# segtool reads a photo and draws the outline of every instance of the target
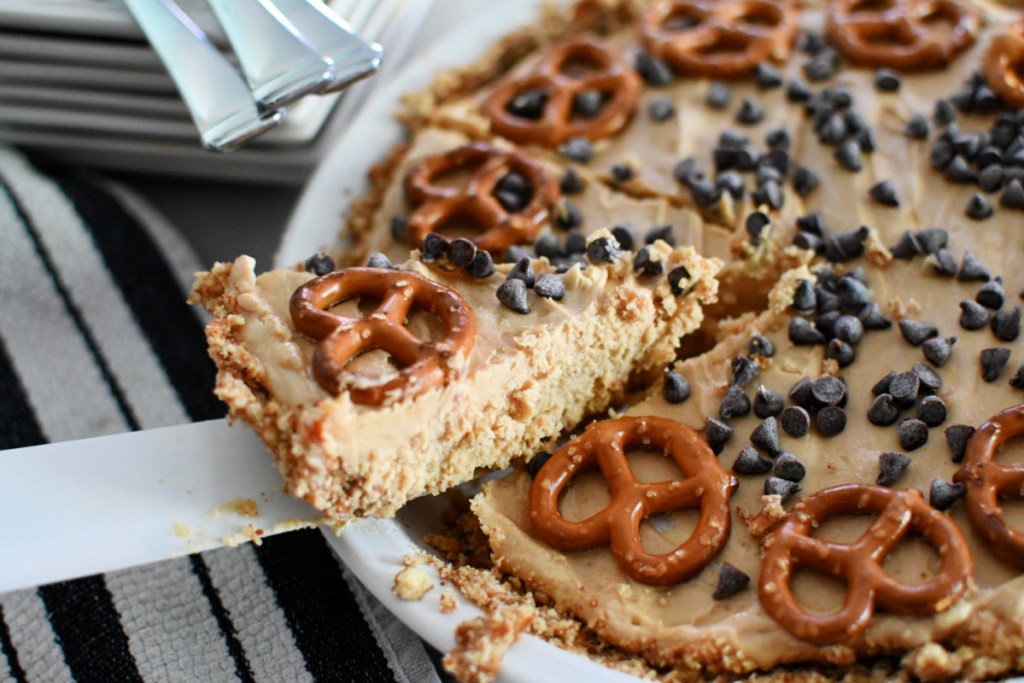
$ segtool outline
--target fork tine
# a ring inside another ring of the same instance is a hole
[[[258,109],[251,93],[239,74],[209,41],[201,29],[195,25],[173,0],[125,0],[126,5],[168,70],[191,114],[205,148],[226,153],[281,122],[280,112],[265,113]]]
[[[383,52],[380,46],[363,40],[352,31],[348,24],[319,0],[270,0],[280,12],[288,17],[294,26],[318,53],[331,59],[334,65],[334,78],[322,85],[318,92],[325,93],[342,89],[376,71],[380,66]]]

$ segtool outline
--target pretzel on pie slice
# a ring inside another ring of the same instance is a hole
[[[640,81],[639,77],[623,60],[616,49],[595,36],[581,36],[567,39],[548,48],[534,73],[523,78],[508,81],[496,88],[482,105],[482,112],[490,121],[494,132],[516,143],[554,147],[576,136],[594,140],[613,136],[623,129],[631,118],[636,107]],[[508,110],[508,105],[521,93],[542,88],[548,94],[540,116],[535,119],[515,115]],[[573,118],[573,106],[576,96],[587,91],[598,91],[602,96],[602,107],[594,116]],[[570,73],[579,64],[585,66],[581,74]]]
[[[476,318],[470,306],[456,291],[412,272],[372,268],[351,268],[322,275],[300,286],[290,298],[290,312],[295,328],[318,342],[313,361],[313,376],[325,390],[335,396],[346,388],[354,404],[379,405],[398,396],[411,398],[446,382],[454,371],[449,361],[458,354],[467,357],[476,341]],[[371,377],[359,376],[345,367],[357,355],[374,350],[384,350],[400,368],[394,378],[382,383]],[[428,311],[440,319],[445,332],[438,340],[421,340],[406,328],[406,319],[413,309]],[[346,300],[363,296],[377,299],[381,302],[372,313],[362,318],[351,318],[332,312],[330,308]]]
[[[678,71],[698,76],[714,78],[733,78],[745,75],[766,59],[780,61],[788,55],[797,31],[796,13],[788,0],[663,0],[656,3],[647,11],[641,27],[643,41],[648,50],[666,61]]]
[[[974,434],[968,443],[963,465],[954,475],[954,481],[964,484],[966,509],[972,525],[993,553],[1003,560],[1024,570],[1024,533],[1008,527],[999,501],[1000,497],[1024,498],[1024,464],[999,464],[992,462],[997,450],[1008,440],[1024,433],[1024,403],[1001,412],[984,423]]]
[[[918,71],[943,68],[961,52],[973,44],[980,29],[980,12],[973,6],[953,0],[832,0],[831,10],[828,14],[827,34],[846,58],[857,64],[875,68],[885,67],[905,71]],[[932,18],[945,19],[952,25],[952,29],[946,30],[928,25]]]
[[[518,151],[503,150],[481,142],[474,142],[464,146],[425,158],[412,167],[405,178],[404,189],[407,202],[414,207],[405,230],[406,242],[410,247],[419,248],[427,234],[437,231],[452,220],[465,220],[479,229],[480,233],[473,240],[477,247],[495,254],[503,254],[510,246],[530,241],[548,217],[550,208],[558,196],[558,185],[541,164]],[[493,194],[500,180],[511,172],[518,173],[531,184],[531,195],[525,206],[516,211],[507,210]],[[435,182],[440,176],[469,170],[470,178],[460,187],[443,186]]]
[[[539,471],[532,484],[530,499],[530,515],[534,527],[544,543],[562,550],[584,550],[608,544],[621,569],[636,581],[653,585],[666,585],[684,581],[700,572],[724,547],[730,532],[730,498],[737,485],[736,479],[722,469],[709,446],[698,433],[672,420],[658,417],[624,417],[616,420],[593,423],[578,437],[554,454]],[[664,554],[648,554],[641,545],[639,530],[642,520],[654,514],[695,507],[701,510],[701,518],[689,539],[672,551]],[[575,476],[594,467],[599,468],[613,497],[607,508],[578,523],[565,520],[558,510],[558,496]],[[686,476],[683,480],[650,483],[639,483],[626,460],[626,449],[630,446],[661,449],[675,460]]]
[[[1024,19],[1012,24],[1002,33],[993,37],[990,41],[982,58],[981,69],[985,80],[1007,105],[1016,108],[1024,108]]]
[[[955,602],[964,591],[973,572],[973,561],[965,539],[954,521],[928,504],[918,491],[863,484],[847,484],[819,491],[802,500],[765,539],[758,587],[760,602],[767,613],[793,636],[815,644],[830,644],[846,641],[866,629],[877,606],[898,614],[927,615],[943,611]],[[906,584],[895,580],[884,569],[885,558],[909,532],[917,532],[938,551],[939,568],[936,576],[922,584]],[[843,605],[835,612],[823,615],[807,613],[798,603],[790,587],[794,572],[800,566],[846,579],[848,591]],[[844,544],[810,537],[813,529],[830,517],[845,514],[870,514],[878,516],[868,529],[852,544]]]

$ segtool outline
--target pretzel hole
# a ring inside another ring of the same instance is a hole
[[[849,589],[849,584],[844,578],[803,567],[798,567],[794,572],[790,580],[790,589],[797,602],[804,611],[811,615],[822,616],[834,613],[840,609],[844,603]]]
[[[891,24],[885,24],[871,29],[862,31],[861,36],[862,40],[871,45],[882,46],[905,47],[915,44],[917,39],[913,35],[902,32],[898,26]]]
[[[865,533],[878,515],[839,514],[827,518],[812,529],[810,536],[817,539],[842,544],[852,544]]]
[[[643,520],[640,525],[639,534],[641,546],[645,552],[653,554],[663,554],[671,552],[687,541],[691,537],[701,518],[701,512],[699,508],[691,508],[656,514]]]
[[[1014,439],[1002,443],[994,450],[992,461],[1000,465],[1007,466],[1011,465],[1024,464],[1024,441]]]
[[[783,13],[773,6],[762,5],[758,5],[739,15],[734,21],[738,24],[744,24],[750,26],[769,28],[773,28],[781,24],[784,18]]]
[[[559,64],[558,72],[572,79],[579,80],[591,75],[604,71],[607,67],[606,63],[587,54],[581,53],[572,53]]]
[[[939,575],[940,559],[938,552],[924,537],[916,534],[907,534],[887,556],[883,563],[884,570],[894,579],[908,585],[913,585],[927,582]]]
[[[676,32],[689,30],[698,26],[703,23],[704,16],[694,8],[682,7],[677,7],[672,12],[667,15],[662,23],[662,28],[667,31]]]
[[[468,163],[450,167],[431,176],[429,181],[432,186],[440,188],[460,189],[468,184],[474,174],[484,162],[482,158],[478,163]]]
[[[608,506],[612,499],[612,494],[596,465],[592,468],[579,473],[567,484],[560,494],[558,504],[559,513],[567,522],[578,522],[588,518],[600,512]]]
[[[346,371],[358,375],[364,380],[368,379],[374,383],[381,383],[388,380],[406,366],[385,350],[379,349],[366,349],[351,358],[344,365]],[[403,323],[415,337],[425,341],[434,341],[441,338],[445,331],[442,321],[432,312],[414,307],[409,313]],[[357,319],[368,317],[374,313],[383,301],[376,297],[361,295],[344,300],[329,309],[333,313],[349,318]]]
[[[931,32],[941,34],[951,34],[957,25],[959,17],[941,6],[935,8],[929,13],[920,18],[920,22],[926,26]]]
[[[893,8],[896,4],[895,0],[863,0],[852,5],[850,9],[850,14],[861,13],[883,13]]]

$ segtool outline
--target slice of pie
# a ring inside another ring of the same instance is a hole
[[[672,250],[662,241],[648,247],[648,261],[640,264],[605,231],[592,237],[587,260],[560,273],[544,259],[489,268],[489,272],[444,263],[425,264],[417,257],[397,269],[377,256],[373,267],[333,270],[318,257],[308,264],[325,272],[318,278],[302,269],[272,271],[256,276],[254,261],[246,256],[198,275],[192,298],[215,316],[207,331],[211,355],[218,367],[217,395],[228,404],[231,416],[251,424],[272,452],[290,490],[337,522],[364,516],[389,516],[412,497],[441,491],[472,478],[477,469],[499,467],[552,445],[561,432],[622,398],[631,378],[658,371],[673,358],[677,340],[702,324],[702,305],[715,299],[717,263],[684,246]]]
[[[723,326],[724,338],[709,353],[678,363],[622,420],[595,423],[582,434],[543,464],[488,484],[473,503],[499,566],[580,619],[609,642],[656,665],[699,674],[746,674],[792,664],[847,665],[875,662],[876,673],[901,670],[921,679],[998,677],[1019,669],[1024,637],[1020,569],[1023,565],[1020,445],[1002,445],[1024,431],[1024,341],[1020,339],[1020,272],[999,269],[1001,259],[979,260],[972,275],[959,278],[936,269],[934,258],[924,255],[878,268],[866,262],[788,272],[772,293],[770,310]],[[648,438],[627,438],[628,466],[617,465],[606,449],[630,431],[645,430]],[[701,434],[681,448],[662,434]],[[724,500],[730,515],[717,519],[708,500]],[[689,571],[666,578],[660,573],[681,566]],[[838,678],[848,669],[819,669]],[[690,496],[668,497],[688,486]]]

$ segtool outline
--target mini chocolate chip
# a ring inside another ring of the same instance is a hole
[[[617,242],[622,250],[629,251],[633,251],[636,240],[632,225],[628,224],[621,224],[612,228],[610,232]]]
[[[991,113],[1001,106],[1001,101],[994,91],[986,85],[982,84],[975,90],[973,103],[975,111],[981,114]]]
[[[634,171],[632,167],[627,164],[613,164],[610,169],[610,173],[613,180],[618,183],[628,182],[634,176]]]
[[[552,260],[562,255],[562,248],[557,237],[551,233],[545,233],[536,240],[534,247],[536,253],[538,257],[545,257]]]
[[[991,315],[986,309],[976,302],[969,300],[962,300],[959,305],[961,309],[961,313],[959,317],[959,323],[961,327],[967,330],[977,330],[986,326],[990,322]]]
[[[996,280],[991,280],[982,286],[977,293],[975,299],[978,303],[992,310],[997,310],[1001,308],[1005,301],[1005,291],[1000,281]]]
[[[731,385],[726,392],[722,399],[719,410],[719,415],[722,420],[727,420],[736,417],[741,417],[747,415],[751,409],[751,402],[744,392],[742,388],[736,385]]]
[[[706,103],[710,108],[718,110],[726,109],[730,104],[732,97],[732,92],[728,85],[719,81],[714,81],[709,84],[706,99]]]
[[[321,276],[333,272],[336,268],[333,258],[323,252],[318,252],[304,261],[304,271],[317,276]]]
[[[801,437],[807,434],[810,424],[810,417],[807,411],[803,407],[797,406],[791,406],[784,409],[779,418],[779,422],[784,432],[793,437]]]
[[[518,260],[507,276],[508,279],[517,279],[522,280],[527,288],[534,287],[536,279],[531,259],[525,257]]]
[[[721,191],[711,181],[707,180],[698,179],[692,181],[689,185],[690,192],[695,203],[700,207],[707,208],[712,206],[718,202],[721,197]]]
[[[767,495],[779,495],[783,502],[802,489],[800,484],[783,479],[779,477],[770,476],[765,479],[764,492]]]
[[[991,320],[990,327],[997,338],[1003,341],[1010,342],[1016,340],[1020,333],[1022,312],[1020,306],[1014,306],[1013,309],[1005,309],[998,312],[993,315]]]
[[[524,314],[530,313],[531,310],[528,303],[527,288],[525,280],[510,277],[496,290],[496,295],[500,303],[512,310],[519,313]]]
[[[872,394],[877,397],[884,393],[889,393],[889,388],[893,378],[895,378],[897,373],[893,371],[889,371],[887,374],[875,383],[872,388]]]
[[[957,276],[958,281],[988,281],[991,277],[988,271],[980,261],[969,251],[965,251]]]
[[[663,122],[673,117],[676,113],[676,109],[672,101],[664,97],[657,97],[652,99],[648,102],[647,109],[648,115],[654,122]]]
[[[576,194],[584,191],[584,185],[579,175],[574,169],[570,167],[564,173],[560,181],[560,189],[563,194]]]
[[[775,476],[793,482],[800,482],[806,475],[806,469],[802,462],[794,454],[787,452],[781,452],[775,462]]]
[[[1024,362],[1017,369],[1015,373],[1009,381],[1010,386],[1019,389],[1024,389]]]
[[[747,587],[750,581],[750,577],[741,570],[728,563],[723,563],[720,571],[718,583],[712,597],[715,601],[727,599],[737,594]]]
[[[395,268],[389,259],[384,253],[376,252],[370,256],[365,267],[373,268],[390,269]]]
[[[787,150],[791,147],[792,141],[791,136],[787,129],[781,127],[772,129],[765,134],[765,144],[771,149],[778,149]]]
[[[572,255],[576,254],[581,255],[586,252],[586,236],[580,232],[575,230],[567,232],[565,239],[564,250],[566,255]]]
[[[843,112],[843,116],[847,130],[851,133],[859,133],[867,128],[867,123],[857,110],[849,109]]]
[[[985,382],[994,382],[1002,373],[1011,355],[1011,349],[1000,347],[983,349],[980,354],[980,360],[982,368],[982,377]]]
[[[564,157],[570,160],[585,164],[589,163],[593,156],[593,147],[588,139],[581,137],[575,137],[566,141],[559,149],[560,154]]]
[[[944,175],[949,181],[960,184],[966,184],[974,182],[976,177],[967,160],[962,155],[956,155],[946,166],[944,170]]]
[[[922,350],[925,357],[931,364],[937,367],[942,367],[947,361],[954,345],[958,341],[956,337],[951,336],[946,338],[939,337],[928,340],[922,344]]]
[[[915,113],[907,120],[904,129],[904,135],[912,139],[926,139],[930,131],[930,126],[925,116]]]
[[[817,312],[822,314],[832,312],[839,312],[840,304],[839,297],[822,284],[817,284],[814,289],[816,300],[816,308]]]
[[[780,183],[774,180],[767,180],[756,189],[751,195],[753,202],[756,206],[767,206],[771,209],[778,210],[784,205],[785,199]]]
[[[761,418],[776,417],[781,414],[784,408],[784,400],[780,393],[767,389],[764,385],[760,385],[755,395],[753,406],[753,410],[756,415]]]
[[[889,180],[883,180],[870,188],[869,193],[872,199],[876,202],[882,205],[892,207],[898,207],[900,203],[896,193],[895,185]]]
[[[847,130],[845,118],[841,113],[836,113],[826,119],[820,130],[819,136],[822,143],[828,145],[836,145],[842,142],[847,136]]]
[[[590,261],[595,264],[610,263],[614,263],[618,261],[620,257],[620,251],[617,242],[611,237],[599,237],[588,242],[586,253]]]
[[[931,483],[929,493],[929,502],[936,510],[945,511],[951,507],[962,498],[965,492],[965,486],[961,483],[951,483],[940,478],[935,478]]]
[[[511,171],[502,177],[495,186],[494,195],[505,210],[512,212],[517,212],[523,209],[528,204],[533,192],[532,183],[524,176],[516,171]]]
[[[457,267],[464,267],[469,265],[475,256],[477,251],[476,247],[470,240],[463,238],[454,239],[448,246],[447,253],[448,262]]]
[[[765,117],[765,112],[763,108],[753,97],[744,98],[736,115],[736,120],[740,123],[746,125],[753,125],[760,122]]]
[[[466,268],[466,272],[472,277],[480,279],[487,278],[495,272],[495,266],[491,256],[486,250],[478,250],[472,262]]]
[[[773,464],[771,461],[760,456],[756,450],[751,446],[745,446],[739,453],[732,466],[732,471],[737,474],[746,475],[755,475],[764,474],[771,470]]]
[[[840,303],[843,307],[857,309],[866,304],[871,300],[870,292],[866,285],[854,278],[847,276],[843,276],[838,279],[837,284],[837,293]]]
[[[923,248],[926,253],[932,254],[946,247],[948,243],[948,233],[945,229],[937,227],[930,227],[917,232],[917,237]]]
[[[725,171],[718,174],[715,180],[715,188],[719,190],[727,193],[735,199],[740,199],[744,196],[745,190],[745,185],[742,177],[738,172],[732,171]]]
[[[965,213],[968,217],[974,220],[984,220],[989,218],[994,214],[994,209],[990,201],[983,195],[979,193],[973,193],[966,208]]]
[[[771,220],[767,214],[761,211],[753,211],[747,217],[745,221],[745,228],[750,238],[755,244],[758,242],[762,232],[766,227],[770,229],[771,224]]]
[[[879,91],[886,92],[895,92],[899,90],[901,85],[900,77],[898,73],[890,69],[884,68],[879,68],[874,75],[874,82],[875,86]]]
[[[783,84],[783,77],[778,69],[766,62],[759,62],[756,67],[755,72],[755,81],[760,89],[767,89],[779,87]]]
[[[863,324],[859,318],[849,315],[843,315],[838,318],[833,326],[833,334],[839,340],[851,345],[856,345],[861,341],[864,332],[864,328]]]
[[[990,165],[979,173],[977,181],[980,188],[986,192],[995,192],[1002,188],[1004,183],[1004,177],[1003,168],[998,165]]]
[[[818,176],[809,169],[803,166],[798,165],[793,173],[793,189],[802,197],[806,197],[818,187],[820,183]]]
[[[824,243],[822,239],[811,233],[805,232],[800,232],[793,238],[793,245],[801,249],[819,253],[823,250]]]
[[[803,65],[803,70],[808,79],[813,82],[821,82],[830,79],[834,74],[838,65],[838,59],[835,52],[829,48],[824,48],[808,62]]]
[[[586,119],[594,118],[601,111],[603,103],[603,97],[601,92],[597,90],[584,90],[576,94],[572,102],[572,113]]]
[[[691,388],[689,383],[683,375],[675,371],[667,370],[664,375],[663,392],[663,396],[666,401],[672,404],[677,404],[685,401],[691,396]]]
[[[648,247],[644,247],[637,252],[634,261],[634,271],[642,275],[649,276],[661,275],[664,271],[664,263],[660,260],[656,260],[651,257],[651,251]]]
[[[533,120],[539,119],[543,114],[544,109],[549,98],[547,90],[543,88],[537,88],[520,92],[507,103],[505,108],[508,113],[516,117]]]
[[[824,344],[826,340],[825,336],[820,332],[809,322],[802,318],[794,318],[790,321],[789,328],[789,338],[794,344],[801,345],[805,345]]]
[[[974,427],[967,425],[958,424],[946,428],[945,433],[946,440],[950,450],[953,463],[959,463],[963,460],[968,442],[976,431]]]
[[[876,330],[889,329],[892,325],[892,320],[884,316],[880,306],[875,302],[870,302],[861,307],[858,313],[858,318],[862,323],[865,329]]]
[[[945,249],[940,249],[927,257],[926,262],[931,265],[936,274],[945,277],[954,277],[958,269],[956,262],[952,255]]]
[[[774,344],[769,338],[759,334],[756,334],[752,336],[748,345],[748,352],[752,355],[759,355],[767,357],[772,357],[775,352]]]
[[[846,386],[842,381],[835,377],[828,375],[823,375],[813,382],[811,386],[811,396],[820,404],[826,406],[835,405],[841,402],[846,392]]]
[[[913,451],[927,443],[928,437],[928,427],[923,421],[913,418],[909,418],[900,422],[897,428],[897,435],[901,448],[907,451]]]
[[[667,278],[671,288],[672,293],[677,296],[681,295],[687,291],[682,285],[683,282],[688,280],[692,277],[689,272],[684,266],[680,265],[669,271]]]
[[[820,314],[815,319],[815,327],[827,340],[831,340],[834,336],[834,325],[841,315],[839,310],[832,311]]]
[[[809,280],[804,279],[799,279],[793,294],[793,305],[796,310],[803,313],[807,313],[814,312],[817,307],[817,298],[815,293],[815,289]]]
[[[835,360],[840,368],[845,368],[852,364],[856,358],[856,352],[853,346],[839,339],[832,339],[828,344],[826,351],[826,357]]]
[[[744,386],[760,373],[760,366],[756,362],[745,356],[737,356],[732,359],[731,363],[732,375],[730,383],[739,386]]]
[[[942,385],[942,379],[932,368],[922,363],[918,362],[912,366],[911,372],[917,376],[920,382],[919,395],[924,395],[934,393],[940,389]]]
[[[1019,179],[1014,179],[1008,182],[1000,198],[1000,204],[1004,207],[1013,209],[1024,210],[1024,183]]]
[[[659,240],[663,241],[670,246],[674,247],[676,244],[676,240],[673,234],[673,225],[669,224],[653,226],[645,235],[645,243],[649,245]]]
[[[562,196],[557,201],[554,208],[554,216],[556,225],[564,229],[572,229],[580,227],[583,223],[583,217],[576,205],[567,196]]]
[[[939,397],[934,395],[925,397],[918,406],[918,418],[930,428],[938,427],[945,421],[948,413],[945,402]]]
[[[404,243],[406,239],[406,230],[408,223],[408,217],[403,215],[396,215],[391,218],[389,229],[392,239],[400,243]]]
[[[922,322],[909,319],[904,319],[899,321],[898,325],[905,340],[913,346],[920,346],[924,341],[938,336],[939,332],[936,326],[929,323]]]
[[[849,171],[858,172],[862,170],[863,166],[861,159],[861,148],[855,140],[848,140],[837,149],[834,156],[838,163]]]
[[[870,153],[875,151],[876,147],[876,139],[872,128],[865,128],[857,133],[855,140],[858,148],[865,153]]]
[[[929,153],[929,157],[932,168],[938,171],[944,171],[950,164],[957,155],[952,145],[944,141],[940,140],[933,143]]]
[[[824,436],[835,436],[842,432],[845,428],[847,419],[844,410],[837,406],[828,406],[819,410],[815,417],[815,424],[819,433]]]
[[[735,151],[748,145],[750,141],[748,136],[741,132],[731,128],[724,128],[719,134],[719,144],[722,148],[731,149]]]
[[[933,112],[933,119],[936,125],[941,126],[945,126],[953,122],[956,117],[955,109],[949,101],[944,99],[936,100]]]
[[[889,249],[895,259],[910,259],[923,253],[923,249],[915,235],[910,231],[906,230],[900,236],[896,244]]]
[[[671,84],[672,80],[672,71],[664,61],[643,51],[638,51],[635,57],[634,68],[640,77],[649,85],[656,87],[663,87]]]
[[[750,435],[750,440],[753,445],[765,451],[770,455],[775,456],[780,452],[777,421],[775,417],[768,417],[759,424]]]
[[[565,296],[566,290],[563,280],[555,274],[546,273],[539,276],[536,281],[534,291],[540,296],[547,299],[560,300]]]
[[[528,461],[526,468],[531,478],[535,478],[541,469],[551,458],[551,454],[547,453],[538,453]]]
[[[899,408],[891,395],[887,393],[882,393],[873,400],[867,412],[867,417],[870,422],[877,426],[888,426],[895,423],[899,415]]]
[[[808,85],[803,81],[799,79],[793,79],[787,84],[786,93],[787,99],[792,102],[805,102],[811,98],[813,93]]]
[[[724,447],[731,438],[733,434],[733,429],[725,423],[713,417],[707,417],[704,432],[704,437],[709,446],[716,455],[721,453]]]
[[[889,452],[879,455],[879,468],[880,472],[876,480],[877,484],[883,486],[893,486],[900,478],[911,462],[911,458],[907,454],[896,452]]]
[[[810,377],[803,377],[792,386],[788,393],[789,399],[795,404],[807,408],[817,408],[813,397],[812,390],[813,382]]]
[[[858,228],[833,234],[825,242],[825,257],[829,260],[835,262],[844,262],[861,256],[864,252],[864,243],[871,232],[865,225]]]
[[[896,373],[889,382],[888,391],[899,405],[905,407],[911,406],[915,403],[920,390],[920,377],[912,371]]]
[[[428,233],[424,239],[422,244],[420,258],[423,263],[433,263],[439,260],[446,255],[449,244],[448,240],[439,234],[433,233]]]

